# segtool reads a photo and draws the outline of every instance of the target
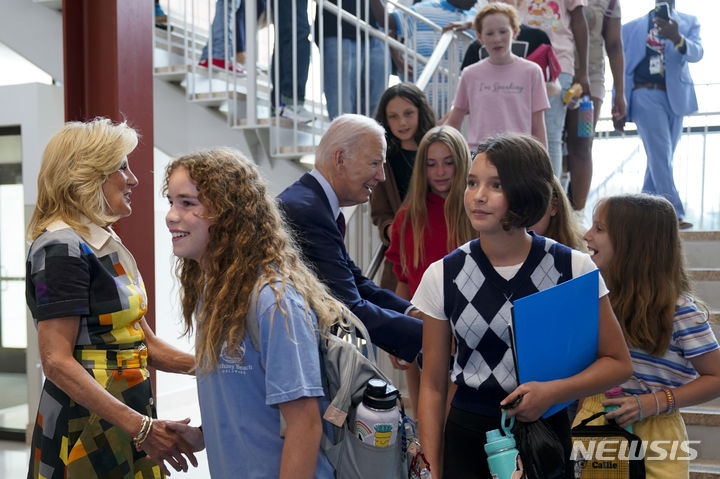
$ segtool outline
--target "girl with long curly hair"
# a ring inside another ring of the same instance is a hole
[[[330,296],[326,289],[302,262],[273,199],[253,163],[234,150],[216,149],[192,153],[172,161],[166,169],[164,191],[171,205],[165,220],[172,236],[174,254],[178,257],[176,272],[180,280],[183,314],[187,333],[196,328],[196,353],[199,398],[204,430],[178,426],[192,444],[201,448],[203,432],[208,451],[208,460],[212,477],[256,477],[331,478],[334,473],[324,454],[318,452],[322,430],[320,406],[324,401],[318,344],[319,335],[348,310]],[[257,350],[247,333],[248,321],[256,321],[262,346]],[[252,294],[258,298],[255,310],[249,311]],[[282,415],[287,425],[284,438],[280,435]]]
[[[672,453],[678,448],[678,441],[687,441],[687,432],[678,408],[699,404],[720,396],[720,348],[707,319],[707,310],[693,294],[684,266],[677,217],[672,204],[662,197],[642,194],[612,196],[601,200],[595,208],[592,226],[584,236],[594,260],[610,288],[610,301],[619,321],[631,354],[634,375],[621,385],[626,396],[606,400],[602,394],[584,400],[576,422],[602,409],[603,405],[619,405],[619,409],[606,414],[606,419],[613,419],[622,427],[632,424],[633,432],[652,445],[646,456],[645,466],[647,478],[687,478],[689,458],[680,442],[681,454]],[[658,449],[665,449],[664,460],[658,460]]]

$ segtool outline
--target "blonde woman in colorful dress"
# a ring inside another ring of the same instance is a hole
[[[175,349],[155,336],[144,318],[149,303],[145,288],[133,256],[123,245],[111,226],[117,220],[131,214],[131,192],[139,182],[130,169],[127,156],[137,145],[137,133],[125,124],[113,124],[109,119],[97,119],[86,123],[69,122],[51,139],[45,151],[38,179],[38,198],[28,229],[31,245],[27,261],[26,298],[38,331],[39,348],[45,379],[33,433],[28,478],[65,479],[88,479],[106,477],[129,479],[159,478],[169,474],[165,461],[177,471],[187,471],[187,459],[197,467],[197,462],[187,444],[157,419],[147,365],[169,372],[188,373],[194,370],[194,356]]]

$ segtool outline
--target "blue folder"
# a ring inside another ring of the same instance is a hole
[[[596,360],[599,317],[599,274],[597,269],[586,274],[545,290],[514,301],[513,306],[513,323],[517,373],[519,384],[531,381],[546,381],[570,377],[582,371]],[[557,412],[570,403],[566,402],[551,406],[542,417],[547,417]]]

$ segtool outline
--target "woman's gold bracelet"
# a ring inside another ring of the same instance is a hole
[[[148,437],[152,427],[153,419],[147,416],[143,416],[141,428],[139,432],[136,436],[132,438],[133,444],[137,447],[143,443]]]

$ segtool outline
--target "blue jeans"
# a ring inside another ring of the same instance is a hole
[[[295,53],[296,58],[297,76],[293,76],[293,59],[294,53],[292,47],[293,36],[292,9],[292,0],[277,0],[278,20],[276,31],[279,38],[273,55],[271,79],[275,79],[275,54],[279,55],[279,85],[280,103],[285,104],[292,104],[295,92],[297,96],[298,106],[303,106],[305,95],[305,87],[307,82],[310,59],[310,27],[307,14],[307,0],[296,0],[296,29],[297,49]],[[274,88],[278,85],[273,85],[273,91],[271,98],[274,106],[275,98]]]
[[[245,0],[240,0],[240,6],[237,12],[236,19],[236,47],[238,52],[246,52],[245,43],[245,39],[246,35],[245,30]],[[256,8],[257,20],[260,19],[266,8],[266,0],[256,0]]]
[[[211,27],[211,36],[212,42],[213,58],[231,60],[236,52],[245,52],[245,15],[244,0],[231,0],[228,5],[227,12],[225,12],[225,6],[226,0],[217,0],[215,14]],[[259,18],[265,10],[266,0],[256,0],[257,4],[257,14]],[[207,59],[208,55],[208,45],[206,44],[202,51],[201,60]],[[233,51],[232,40],[233,31],[236,35],[235,49]],[[232,17],[233,7],[237,11],[233,25]],[[225,25],[226,21],[228,26],[227,37],[225,35]]]
[[[562,88],[560,95],[549,98],[550,108],[546,110],[544,115],[548,142],[548,151],[552,164],[554,174],[559,179],[562,174],[562,136],[565,124],[565,118],[567,109],[562,99],[565,95],[571,86],[573,77],[567,73],[561,73],[558,78],[560,84]]]
[[[341,47],[341,63],[340,68],[341,82],[338,88],[338,37],[325,37],[324,42],[324,50],[323,69],[324,89],[329,117],[333,119],[343,113],[359,113],[367,116],[374,117],[377,104],[386,87],[387,80],[384,61],[385,56],[384,45],[380,40],[370,37],[369,42],[369,63],[365,65],[365,38],[361,39],[359,52],[357,50],[357,43],[354,39],[342,38],[340,43]],[[365,111],[365,74],[369,74],[369,110]],[[360,66],[360,88],[358,88],[356,74]],[[358,96],[360,100],[360,107],[359,112],[357,105]],[[360,54],[360,63],[356,60]]]
[[[223,60],[233,60],[236,52],[232,44],[232,40],[235,29],[235,25],[233,21],[233,12],[239,8],[240,4],[240,0],[232,0],[228,3],[226,12],[225,6],[226,0],[217,0],[216,4],[215,15],[211,25],[212,58]],[[208,57],[208,44],[206,44],[203,49],[201,56],[201,60],[206,60]],[[227,25],[227,37],[225,34],[225,25]]]

